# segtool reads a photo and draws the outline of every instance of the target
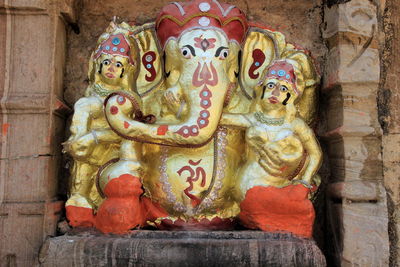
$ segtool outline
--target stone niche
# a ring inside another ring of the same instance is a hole
[[[68,178],[67,169],[61,159],[61,142],[68,137],[68,120],[74,103],[82,96],[87,86],[87,71],[90,54],[95,47],[97,38],[114,18],[118,21],[133,21],[140,24],[154,20],[158,12],[168,1],[120,0],[116,1],[74,0],[45,1],[41,0],[29,1],[14,0],[0,2],[0,38],[0,52],[1,145],[0,214],[0,261],[8,266],[32,266],[40,262],[45,266],[55,266],[62,261],[59,257],[68,257],[70,266],[90,264],[87,252],[89,248],[103,256],[106,261],[98,261],[107,266],[116,265],[115,259],[110,253],[128,253],[127,250],[114,248],[137,246],[134,235],[123,237],[103,237],[90,232],[71,232],[67,235],[47,240],[38,257],[39,248],[46,238],[57,233],[56,224],[62,215],[62,201],[67,193]],[[320,171],[323,181],[315,202],[317,216],[313,237],[324,254],[329,266],[388,266],[389,260],[388,213],[381,148],[382,132],[378,121],[377,96],[380,86],[380,17],[385,5],[384,1],[357,0],[345,1],[301,0],[296,1],[272,0],[238,0],[226,2],[237,6],[247,14],[249,20],[262,23],[282,32],[290,42],[299,44],[312,53],[322,77],[320,90],[318,136],[324,151],[324,164]],[[302,241],[292,237],[242,231],[229,233],[172,233],[139,231],[138,235],[147,240],[148,244],[159,243],[158,248],[168,248],[172,240],[185,240],[189,253],[197,246],[216,246],[218,253],[203,251],[205,258],[211,260],[229,255],[243,263],[263,265],[259,260],[261,253],[284,253],[273,240],[281,239],[279,246],[286,247]],[[319,254],[315,254],[308,243],[303,248],[289,252],[308,253],[315,256],[314,266],[324,264]],[[243,244],[251,253],[234,254],[238,244]],[[140,252],[136,249],[135,257],[153,252],[147,249]],[[63,254],[57,242],[64,242],[67,254]],[[35,146],[21,146],[32,143],[32,136],[38,139]],[[300,262],[287,262],[289,266],[303,266]],[[275,266],[283,266],[284,262],[272,261]],[[226,241],[226,249],[217,248]],[[134,258],[125,265],[137,263]],[[172,263],[175,257],[167,254]],[[391,263],[397,262],[392,256]],[[25,238],[15,238],[16,234]],[[396,239],[391,238],[392,246]],[[28,131],[26,122],[30,122]]]

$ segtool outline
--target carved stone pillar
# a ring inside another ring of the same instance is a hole
[[[399,109],[400,96],[400,5],[399,1],[393,0],[387,0],[383,7],[384,12],[382,18],[382,33],[385,42],[382,46],[382,56],[381,87],[378,97],[379,117],[383,130],[383,140],[382,144],[384,167],[384,180],[388,195],[389,225],[389,232],[391,244],[391,256],[390,263],[392,267],[400,264],[400,165],[400,158],[399,154],[400,148],[400,107]]]
[[[67,108],[63,103],[63,74],[66,46],[66,24],[75,20],[73,0],[48,1],[42,0],[1,0],[0,5],[0,107],[1,142],[0,151],[1,155],[0,168],[0,262],[6,266],[34,266],[37,262],[37,254],[44,239],[49,235],[54,235],[57,221],[63,205],[56,199],[58,169],[60,165],[60,144],[64,137],[64,115]]]
[[[327,222],[333,233],[332,244],[334,249],[327,256],[328,262],[334,262],[343,266],[386,266],[389,261],[388,218],[386,191],[383,185],[383,166],[381,152],[381,130],[378,120],[377,104],[376,99],[379,86],[380,69],[377,14],[377,7],[369,0],[353,0],[351,1],[329,1],[325,9],[325,27],[323,34],[329,49],[326,64],[324,79],[323,97],[327,104],[323,106],[327,122],[322,136],[328,144],[328,150],[331,172],[328,189],[330,196],[327,205]]]

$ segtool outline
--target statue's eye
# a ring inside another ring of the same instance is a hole
[[[215,57],[219,57],[221,59],[226,59],[228,57],[229,53],[229,48],[227,47],[222,47],[222,46],[218,48],[215,54]]]
[[[185,45],[185,46],[181,48],[181,53],[184,57],[189,59],[193,56],[197,56],[195,54],[194,48],[193,47],[189,45]]]
[[[221,52],[220,57],[218,58],[222,59],[226,59],[227,58],[229,54],[229,50],[227,49],[223,49]]]
[[[119,62],[116,62],[115,66],[119,68],[123,67],[123,64],[122,63],[118,61]]]
[[[280,88],[281,91],[283,92],[287,92],[288,90],[288,88],[287,87],[282,85]]]
[[[275,83],[271,82],[270,81],[267,85],[267,88],[271,89],[275,88]]]
[[[110,65],[111,61],[109,59],[106,59],[101,63],[105,65]]]

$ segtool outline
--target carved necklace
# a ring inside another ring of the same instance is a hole
[[[116,90],[110,90],[103,87],[99,84],[94,84],[93,87],[94,92],[98,95],[104,97],[105,97],[112,93],[118,91]],[[118,89],[121,90],[123,90],[123,88]]]
[[[280,126],[284,123],[284,117],[278,118],[269,118],[267,117],[262,113],[258,111],[254,114],[255,119],[259,122],[267,125]]]

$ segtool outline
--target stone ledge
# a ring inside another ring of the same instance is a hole
[[[74,235],[67,235],[51,238],[44,243],[39,256],[41,266],[208,266],[326,266],[325,259],[322,253],[313,240],[295,237],[289,234],[278,233],[274,234],[257,231],[217,231],[213,232],[197,231],[161,231],[137,230],[128,235],[122,236],[107,235],[85,232]]]

